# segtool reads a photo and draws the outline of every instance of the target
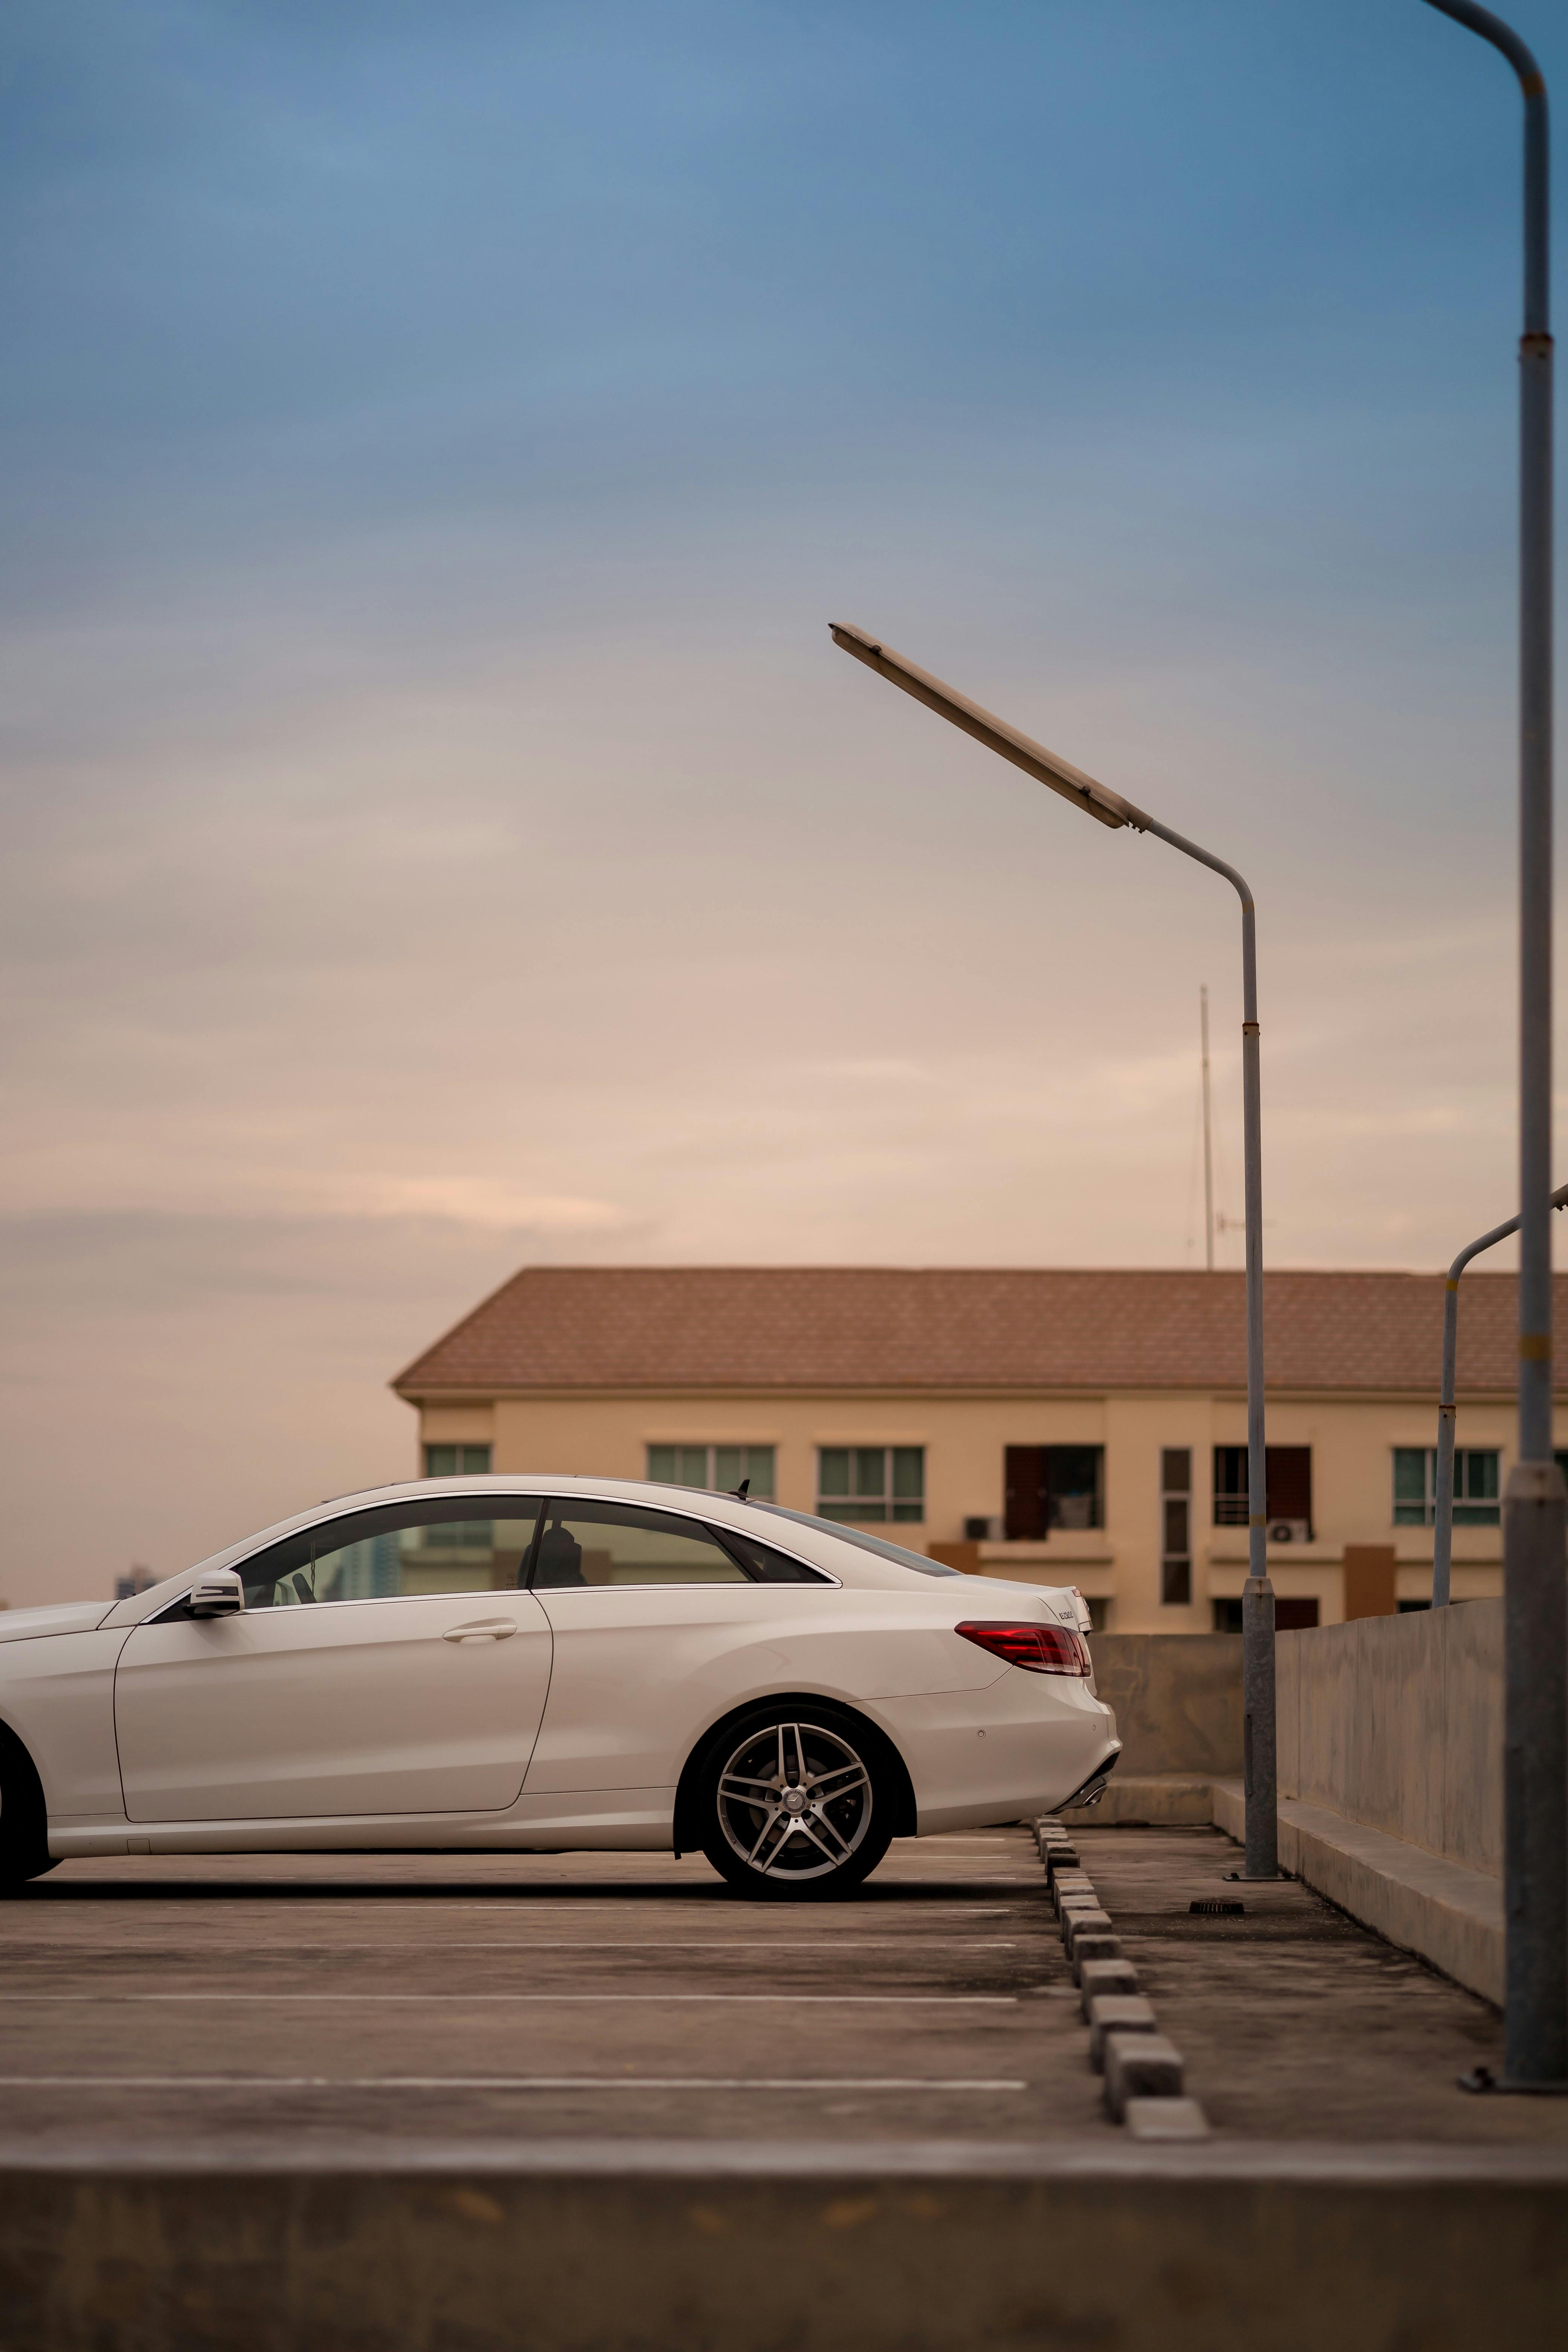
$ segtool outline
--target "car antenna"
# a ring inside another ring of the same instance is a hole
[[[742,1479],[738,1487],[732,1491],[735,1499],[742,1501],[746,1500],[748,1496],[750,1479],[747,1477]]]

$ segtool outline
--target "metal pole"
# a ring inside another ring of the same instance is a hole
[[[1474,1241],[1455,1258],[1446,1276],[1435,1510],[1432,1607],[1449,1606],[1456,1417],[1456,1389],[1458,1280],[1472,1258],[1517,1231],[1521,1221],[1517,1216]]]
[[[1262,1275],[1260,1034],[1258,1013],[1255,903],[1249,887],[1233,867],[1128,803],[1126,822],[1156,836],[1228,879],[1239,894],[1242,913],[1244,1126],[1248,1466],[1248,1574],[1243,1595],[1243,1706],[1246,1879],[1271,1879],[1278,1876],[1275,1596],[1267,1570],[1267,1509]]]
[[[1261,1128],[1255,911],[1251,890],[1236,868],[1179,834],[867,632],[848,624],[830,624],[830,635],[841,649],[1104,824],[1151,834],[1229,881],[1239,896],[1242,910],[1244,1129],[1245,1157],[1249,1572],[1243,1601],[1244,1750],[1247,1878],[1278,1876],[1275,1709],[1275,1598],[1266,1572],[1267,1506],[1262,1295]]]
[[[1199,991],[1199,1024],[1204,1032],[1204,1265],[1213,1274],[1213,1129],[1208,1112],[1208,988],[1205,985]]]
[[[1521,1222],[1517,1216],[1475,1240],[1455,1258],[1447,1272],[1445,1287],[1443,1345],[1435,1507],[1433,1607],[1449,1606],[1455,1445],[1457,1408],[1456,1384],[1458,1278],[1473,1258],[1517,1231]],[[1567,1184],[1552,1193],[1550,1206],[1554,1211],[1568,1206]]]
[[[1568,2082],[1568,1496],[1552,1457],[1552,1307],[1550,1219],[1552,1077],[1552,351],[1549,317],[1549,125],[1545,81],[1531,51],[1508,25],[1470,0],[1428,0],[1428,4],[1495,46],[1517,72],[1524,100],[1524,319],[1521,342],[1520,803],[1521,917],[1520,1118],[1519,1456],[1505,1495],[1504,1895],[1506,1945],[1505,2081],[1528,2088]]]

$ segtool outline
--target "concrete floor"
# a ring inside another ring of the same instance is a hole
[[[1109,2151],[1124,2137],[1103,2119],[1079,2011],[1030,1838],[1016,1831],[900,1843],[856,1901],[778,1907],[734,1900],[701,1860],[644,1856],[196,1858],[66,1864],[0,1909],[0,2095],[10,2147],[71,2150],[270,2140],[296,2154],[345,2137],[494,2144],[499,2138],[1060,2143]],[[1460,2071],[1500,2056],[1500,2025],[1485,2005],[1380,1943],[1300,1886],[1237,1889],[1223,1883],[1237,1850],[1215,1831],[1116,1829],[1081,1833],[1079,1850],[1219,2135],[1255,2138],[1568,2148],[1568,2102],[1467,2098],[1453,2086]],[[1247,1901],[1242,1920],[1193,1918],[1190,1901],[1221,1894]]]
[[[1466,2095],[1456,2081],[1480,2063],[1502,2072],[1502,2021],[1485,2002],[1364,1930],[1300,1883],[1241,1887],[1224,1876],[1240,1866],[1239,1849],[1220,1832],[1203,1828],[1140,1830],[1131,1827],[1079,1832],[1079,1852],[1166,2032],[1185,2054],[1191,2084],[1217,2134],[1288,2140],[1568,2148],[1568,2100]],[[1189,1903],[1216,1897],[1245,1902],[1242,1918],[1193,1916]]]

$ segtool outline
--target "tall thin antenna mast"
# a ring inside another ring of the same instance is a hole
[[[1208,1116],[1208,984],[1199,989],[1199,1020],[1204,1027],[1204,1259],[1209,1273],[1213,1273],[1213,1123]]]

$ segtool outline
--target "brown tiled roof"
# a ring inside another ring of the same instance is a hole
[[[544,1267],[523,1269],[406,1369],[393,1384],[403,1396],[577,1390],[713,1391],[1238,1389],[1245,1385],[1244,1290],[1240,1273],[751,1267]],[[1272,1391],[1436,1391],[1444,1289],[1441,1276],[1281,1271],[1265,1276],[1266,1363]],[[1468,1393],[1511,1391],[1516,1360],[1513,1276],[1471,1273],[1461,1286],[1459,1387]],[[1568,1332],[1568,1276],[1558,1279],[1558,1327]]]

